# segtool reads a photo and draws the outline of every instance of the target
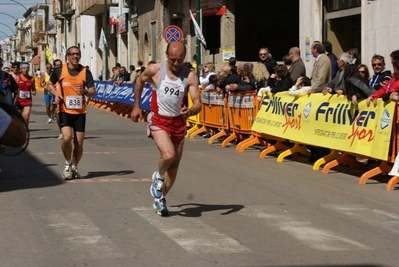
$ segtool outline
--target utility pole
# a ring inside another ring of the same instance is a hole
[[[107,0],[104,0],[104,35],[107,45],[104,46],[105,56],[104,60],[105,64],[104,68],[104,74],[105,80],[108,80],[109,78],[108,59],[108,51],[109,53],[108,46],[108,15]]]
[[[202,63],[201,48],[201,43],[199,39],[197,37],[196,39],[196,43],[197,65],[197,73],[199,73],[199,68]],[[200,0],[196,0],[196,19],[197,23],[201,28],[201,13]]]
[[[67,51],[67,23],[66,6],[66,1],[68,0],[63,0],[63,7],[64,13],[63,11],[64,17],[64,34],[65,48]],[[65,52],[65,62],[67,62],[67,55]]]

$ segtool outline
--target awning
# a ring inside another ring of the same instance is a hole
[[[33,57],[32,62],[31,60],[32,65],[39,65],[40,63],[40,55],[37,55]]]

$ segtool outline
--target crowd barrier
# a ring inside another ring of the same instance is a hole
[[[188,130],[186,137],[192,139],[198,134],[208,132],[213,134],[208,143],[213,144],[215,140],[221,141],[221,147],[226,147],[228,143],[235,141],[237,151],[242,152],[249,147],[255,145],[265,146],[258,157],[263,158],[270,153],[278,150],[282,151],[277,158],[277,162],[282,162],[287,156],[299,153],[309,156],[310,152],[303,147],[307,145],[331,148],[330,154],[317,160],[312,166],[314,170],[322,169],[322,173],[328,173],[330,169],[339,165],[348,165],[353,168],[366,169],[359,179],[359,184],[366,184],[368,179],[380,174],[386,175],[391,169],[389,163],[393,163],[398,152],[398,115],[399,109],[395,103],[379,101],[377,105],[366,106],[365,101],[361,101],[357,107],[353,106],[343,97],[328,95],[317,94],[297,96],[289,96],[287,91],[273,95],[269,93],[259,104],[254,91],[246,92],[232,92],[224,95],[213,91],[201,92],[202,105],[200,114],[189,117],[187,121]],[[110,111],[125,117],[129,117],[134,101],[134,84],[125,84],[116,87],[112,82],[95,81],[97,94],[90,99],[90,105]],[[140,107],[144,110],[150,110],[151,87],[146,84],[140,102]],[[371,169],[356,160],[356,157],[378,160],[380,165]],[[394,176],[389,181],[386,188],[391,191],[399,182],[399,176]],[[310,120],[312,112],[316,112],[320,121]],[[289,141],[294,145],[289,148],[284,141]],[[190,107],[192,102],[190,97],[188,101]]]
[[[225,136],[221,146],[226,147],[227,143],[236,140],[236,149],[240,152],[253,145],[259,144],[265,147],[260,154],[260,158],[264,158],[268,154],[277,150],[282,150],[276,161],[281,162],[289,155],[300,153],[309,156],[310,152],[303,146],[310,145],[331,148],[330,154],[317,160],[312,166],[314,170],[319,170],[323,164],[322,173],[328,173],[330,169],[339,165],[347,165],[353,168],[359,168],[365,171],[359,179],[359,184],[365,184],[367,180],[379,174],[387,174],[391,168],[388,163],[393,163],[398,152],[397,135],[397,112],[396,103],[378,101],[377,105],[367,106],[364,100],[356,106],[349,103],[344,96],[315,94],[299,96],[289,96],[286,91],[275,95],[268,94],[262,102],[258,104],[254,92],[238,93],[232,92],[228,95],[223,96],[212,91],[201,94],[202,100],[202,107],[199,123],[195,126],[199,129],[192,132],[188,137],[193,138],[198,134],[204,132],[217,132],[207,143],[212,144],[215,139]],[[357,157],[377,160],[380,164],[372,169],[356,160]],[[387,190],[392,190],[399,181],[399,176],[392,177],[387,186]],[[284,141],[289,141],[294,145],[289,148]]]
[[[107,81],[94,81],[95,86],[96,90],[96,96],[89,98],[89,105],[97,108],[105,110],[126,118],[130,117],[131,112],[134,104],[134,90],[135,84],[122,84],[119,86],[115,86],[113,82]],[[140,106],[142,110],[146,111],[150,111],[151,86],[147,84],[144,87],[142,95],[140,101]],[[142,117],[141,120],[145,120]]]

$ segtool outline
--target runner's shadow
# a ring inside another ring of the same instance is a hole
[[[238,212],[245,207],[242,205],[213,205],[194,203],[186,203],[188,204],[175,205],[169,207],[176,207],[180,208],[184,206],[195,206],[193,207],[187,207],[179,211],[170,211],[169,215],[172,216],[194,217],[201,217],[203,212],[208,212],[212,211],[225,210],[225,211],[219,214],[224,215],[226,215],[230,214],[234,212]]]
[[[119,171],[104,171],[88,172],[88,174],[83,177],[83,179],[87,178],[95,178],[107,176],[121,176],[136,173],[132,170],[123,170]]]

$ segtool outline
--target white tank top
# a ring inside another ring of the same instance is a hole
[[[182,67],[180,77],[174,80],[169,77],[166,72],[166,65],[163,61],[160,66],[160,79],[158,83],[152,91],[151,108],[152,111],[162,116],[171,117],[175,117],[180,115],[180,111],[183,103],[184,98],[187,92],[187,81],[186,74],[190,71],[184,66]]]

